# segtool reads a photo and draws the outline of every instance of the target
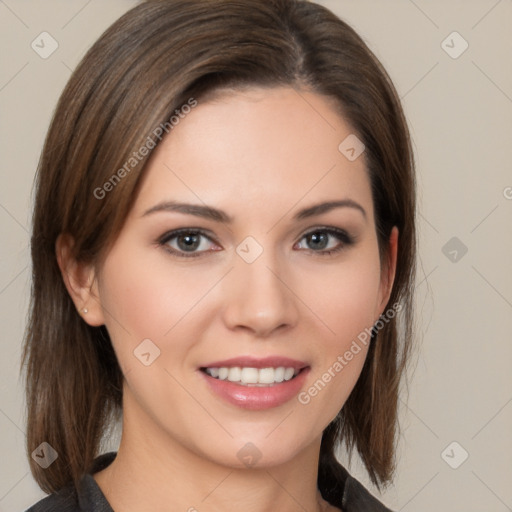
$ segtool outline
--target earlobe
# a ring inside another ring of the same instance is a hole
[[[384,313],[384,309],[389,300],[393,287],[396,271],[398,247],[398,238],[399,234],[398,229],[395,225],[391,232],[388,243],[388,259],[382,267],[381,284],[381,298],[379,307],[381,316]]]
[[[57,261],[64,283],[69,294],[74,303],[78,313],[89,325],[96,326],[105,324],[99,295],[95,270],[93,265],[77,261],[74,256],[73,251],[74,240],[70,235],[64,234],[60,234],[57,239],[55,248]]]

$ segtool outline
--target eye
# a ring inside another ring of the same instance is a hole
[[[300,246],[305,239],[306,248],[320,255],[328,255],[339,252],[348,246],[353,244],[354,242],[353,238],[344,231],[337,228],[316,228],[316,229],[305,234],[299,243]],[[303,246],[298,248],[304,248]]]
[[[173,255],[180,257],[199,257],[204,253],[221,250],[207,233],[200,229],[192,228],[184,228],[171,231],[165,234],[158,240],[158,244],[162,246]],[[344,231],[340,229],[331,227],[327,228],[318,228],[303,235],[298,244],[299,249],[305,249],[320,255],[328,255],[339,252],[348,246],[354,244],[354,239]],[[304,239],[306,247],[302,244]]]
[[[184,228],[166,233],[158,242],[161,245],[167,250],[178,257],[195,257],[199,256],[203,253],[209,251],[208,247],[212,244],[215,245],[211,238],[206,233],[201,230],[192,228]],[[214,251],[219,249],[209,249]]]

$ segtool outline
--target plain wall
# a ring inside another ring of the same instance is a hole
[[[503,512],[512,508],[512,381],[510,369],[512,361],[512,228],[512,67],[512,2],[508,0],[451,1],[433,0],[325,0],[320,2],[336,12],[360,33],[388,70],[402,99],[411,130],[417,161],[419,204],[418,220],[420,261],[416,287],[418,348],[416,368],[402,402],[399,462],[395,483],[380,498],[395,511],[428,512],[436,510]],[[124,0],[83,1],[67,0],[7,0],[0,2],[1,72],[0,78],[1,144],[0,224],[2,236],[0,254],[0,302],[2,355],[0,359],[0,512],[21,511],[45,495],[31,477],[24,447],[24,400],[19,368],[30,286],[29,238],[32,182],[48,124],[60,92],[84,52],[109,25],[136,2]],[[44,60],[30,45],[45,30],[59,43],[56,51]],[[372,490],[367,477],[356,459],[349,469]]]

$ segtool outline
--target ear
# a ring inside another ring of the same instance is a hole
[[[394,226],[391,232],[388,243],[388,250],[387,252],[388,256],[381,269],[381,279],[379,295],[379,316],[383,314],[390,297],[394,282],[396,271],[398,244],[398,228]]]
[[[58,236],[55,247],[57,260],[62,276],[63,280],[68,292],[76,307],[78,314],[80,314],[85,322],[92,326],[99,326],[105,324],[101,303],[99,298],[97,278],[94,267],[90,264],[79,262],[73,257],[73,250],[74,240],[70,235],[62,234]]]

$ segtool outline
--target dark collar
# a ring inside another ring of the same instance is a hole
[[[72,487],[68,487],[43,499],[25,512],[114,512],[92,475],[109,466],[116,456],[117,452],[108,452],[94,459],[92,470],[81,479],[78,497]],[[343,512],[392,512],[365,489],[362,484],[350,475],[343,467],[341,477],[345,480],[340,486],[334,485],[328,500],[332,505],[341,508]]]

